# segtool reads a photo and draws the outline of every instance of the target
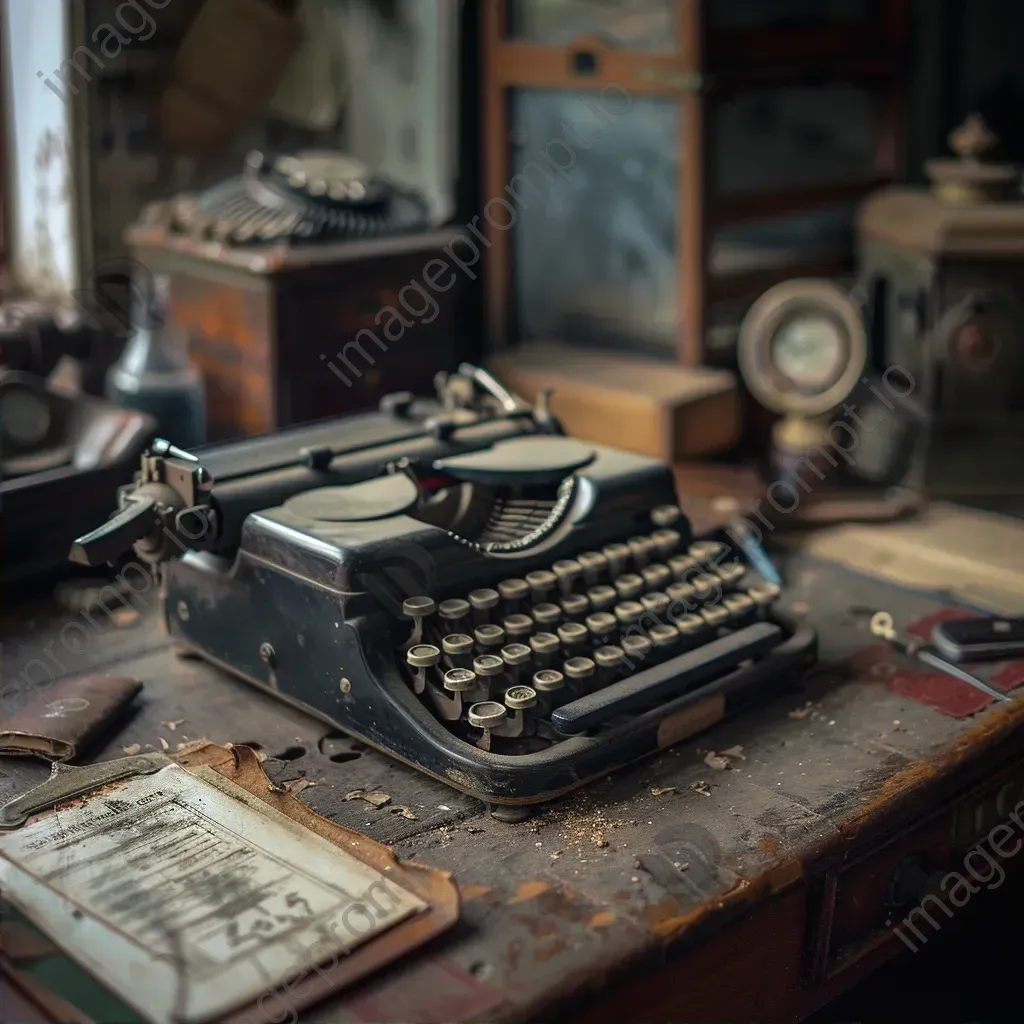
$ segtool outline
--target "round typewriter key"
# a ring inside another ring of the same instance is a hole
[[[696,560],[688,555],[678,555],[671,558],[668,563],[669,568],[674,577],[678,580],[685,581],[700,568]]]
[[[616,591],[613,587],[606,585],[599,585],[590,589],[587,594],[591,607],[597,612],[608,610],[618,601],[618,595]]]
[[[651,512],[651,521],[657,527],[670,527],[677,523],[681,517],[681,513],[679,509],[676,505],[664,505],[654,508]]]
[[[649,633],[649,637],[656,651],[668,652],[679,643],[680,637],[679,631],[672,625],[663,624],[652,627]]]
[[[446,672],[443,679],[443,685],[445,689],[451,692],[464,692],[473,688],[476,684],[476,674],[471,670],[463,668],[453,668]]]
[[[573,657],[565,661],[562,670],[567,682],[568,688],[572,696],[570,699],[584,695],[589,692],[595,679],[596,671],[595,663],[588,657]]]
[[[469,668],[474,647],[474,639],[468,635],[455,633],[444,637],[442,641],[442,651],[449,660],[453,667]]]
[[[554,573],[548,570],[537,570],[527,574],[525,578],[529,588],[534,602],[547,602],[548,596],[557,584],[557,578]]]
[[[725,557],[728,551],[727,546],[721,542],[713,541],[698,541],[690,546],[689,555],[703,565],[713,565]]]
[[[619,604],[615,607],[615,616],[621,626],[628,626],[638,622],[645,612],[644,606],[639,601],[626,601]]]
[[[645,586],[646,590],[661,590],[673,581],[673,577],[670,569],[665,565],[658,563],[654,563],[644,568],[641,573]]]
[[[690,614],[681,617],[674,622],[684,646],[690,648],[697,646],[709,636],[710,632],[708,625],[700,615]]]
[[[532,682],[533,689],[539,693],[548,693],[556,691],[560,689],[564,686],[564,677],[562,673],[556,670],[547,669],[536,672],[533,677]]]
[[[596,612],[586,617],[585,624],[591,636],[602,641],[617,629],[618,621],[612,613],[606,612]]]
[[[720,592],[721,584],[718,577],[709,573],[695,575],[690,581],[698,601],[705,601],[711,598],[716,592]]]
[[[536,706],[538,699],[537,693],[532,687],[524,685],[516,685],[506,691],[504,698],[506,706],[512,710],[525,710]]]
[[[597,584],[608,565],[607,558],[599,552],[584,552],[578,556],[577,560],[581,567],[585,581],[588,586],[593,586]]]
[[[484,650],[489,650],[493,648],[499,648],[505,644],[505,632],[501,627],[494,625],[487,624],[478,627],[474,632],[474,636],[478,647]]]
[[[494,701],[485,701],[474,704],[468,709],[467,718],[470,725],[476,728],[490,729],[500,724],[506,717],[506,709],[504,705]]]
[[[534,606],[532,612],[535,622],[542,627],[550,627],[555,625],[562,619],[562,611],[559,606],[552,603],[545,602]]]
[[[729,621],[729,612],[723,607],[719,605],[713,605],[702,609],[700,614],[709,627],[716,628],[727,625]]]
[[[498,582],[497,589],[508,613],[514,613],[518,611],[522,602],[527,598],[529,591],[528,583],[524,579],[513,578]]]
[[[574,622],[568,622],[558,627],[557,635],[569,654],[577,654],[585,646],[588,636],[587,628],[582,624]]]
[[[442,652],[434,645],[421,644],[412,646],[407,652],[406,657],[407,663],[411,666],[417,668],[433,667],[439,663]]]
[[[746,626],[755,620],[757,615],[757,608],[752,598],[745,594],[729,594],[724,597],[722,604],[729,614],[732,626]]]
[[[627,544],[635,565],[641,569],[646,566],[655,552],[656,548],[654,541],[648,536],[637,535],[628,539]]]
[[[623,600],[631,600],[637,597],[644,592],[645,586],[643,578],[636,574],[623,574],[614,581],[614,586],[619,597]]]
[[[458,626],[468,621],[471,609],[469,603],[462,599],[449,599],[441,602],[438,608],[438,614],[448,627]]]
[[[597,668],[598,681],[600,685],[607,685],[617,680],[621,672],[625,658],[622,648],[614,645],[601,646],[593,652],[593,660]]]
[[[557,636],[548,632],[539,632],[530,638],[529,644],[534,654],[535,661],[539,668],[545,668],[551,665],[561,645]]]
[[[665,592],[672,603],[674,612],[679,610],[676,606],[681,607],[683,613],[695,611],[698,606],[697,596],[693,586],[688,583],[674,583],[667,587]]]
[[[582,568],[579,562],[573,559],[565,559],[555,562],[552,568],[561,591],[565,595],[570,594],[575,583],[582,573]]]
[[[519,666],[529,662],[532,654],[532,650],[528,645],[520,643],[515,643],[507,645],[501,649],[501,656],[505,664],[509,666]]]
[[[636,670],[638,665],[650,656],[653,649],[652,643],[646,636],[634,635],[621,637],[620,645],[624,653],[626,670],[631,671]]]
[[[478,677],[485,678],[491,678],[500,675],[504,672],[505,667],[503,659],[495,655],[480,655],[474,659],[473,666],[473,670]]]
[[[435,613],[436,609],[436,604],[433,598],[426,596],[415,596],[403,600],[403,617],[412,619],[426,617]]]
[[[483,588],[472,591],[469,595],[469,602],[473,610],[475,619],[478,624],[483,624],[489,621],[489,614],[496,606],[499,600],[499,595],[496,590],[489,588]]]
[[[571,620],[580,619],[586,614],[590,607],[590,602],[586,596],[578,594],[571,594],[562,598],[559,603],[566,618]]]
[[[607,562],[610,578],[613,580],[619,576],[623,571],[630,556],[630,550],[626,544],[618,543],[606,545],[602,552]]]
[[[730,562],[720,564],[716,566],[716,573],[724,585],[730,589],[734,589],[738,586],[740,581],[746,575],[746,570],[744,566],[737,562]]]
[[[512,614],[505,618],[502,624],[506,634],[510,638],[514,637],[519,638],[528,637],[533,632],[534,622],[530,616],[523,614]]]
[[[651,535],[651,539],[660,558],[666,559],[672,555],[677,549],[681,541],[681,536],[678,531],[671,529],[657,529]]]
[[[667,614],[669,607],[671,603],[668,595],[662,592],[656,591],[645,595],[641,598],[641,602],[646,611],[657,616],[662,616]]]
[[[763,616],[781,594],[781,590],[777,585],[767,581],[762,581],[748,588],[747,593],[755,603],[759,616]]]

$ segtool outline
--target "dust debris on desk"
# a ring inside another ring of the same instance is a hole
[[[381,792],[368,792],[363,789],[356,789],[345,794],[344,801],[363,800],[370,804],[377,809],[383,808],[390,803],[392,798],[389,794]]]
[[[696,782],[692,783],[690,787],[694,792],[706,797],[710,797],[712,795],[710,786],[705,780],[699,780]]]
[[[674,793],[678,790],[676,786],[655,786],[650,789],[651,796],[659,797]]]

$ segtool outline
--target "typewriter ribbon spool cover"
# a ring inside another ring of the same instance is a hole
[[[458,891],[447,872],[398,862],[388,848],[324,818],[270,783],[252,750],[208,745],[174,757],[146,755],[56,772],[48,782],[0,809],[0,889],[13,905],[149,1024],[198,1024],[214,1020],[248,1024],[294,1018],[294,1013],[401,957],[454,924],[458,916]]]

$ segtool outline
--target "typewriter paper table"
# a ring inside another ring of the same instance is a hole
[[[982,709],[957,685],[894,668],[873,645],[857,608],[886,607],[901,621],[927,618],[939,603],[802,556],[790,567],[795,609],[813,609],[824,663],[810,680],[773,703],[583,789],[516,825],[495,821],[479,803],[359,745],[200,662],[175,656],[153,615],[97,638],[69,672],[97,668],[136,675],[146,683],[135,715],[94,759],[122,756],[124,745],[175,746],[186,739],[258,744],[269,757],[264,766],[275,781],[308,780],[300,798],[322,814],[394,846],[400,856],[451,870],[462,889],[462,921],[450,934],[346,994],[302,1013],[304,1023],[631,1020],[640,1005],[647,1020],[792,1020],[820,1006],[903,947],[885,924],[888,885],[910,855],[926,851],[950,864],[1024,798],[1024,768],[1019,741],[1024,702]],[[4,644],[7,676],[57,636],[67,617],[43,621]],[[17,795],[46,774],[34,761],[0,761],[0,799]],[[1024,682],[1024,665],[1005,667],[1007,685]],[[361,791],[390,797],[379,808],[359,795]],[[725,752],[726,767],[707,751]]]

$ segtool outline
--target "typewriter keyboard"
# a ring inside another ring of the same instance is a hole
[[[681,534],[673,528],[681,513],[672,505],[651,514],[657,529],[550,565],[444,601],[425,596],[406,599],[403,611],[412,628],[399,653],[409,687],[453,732],[482,749],[505,753],[529,753],[573,735],[593,732],[625,715],[635,714],[719,677],[779,645],[785,637],[769,614],[781,591],[744,566],[725,543],[703,540],[684,548]]]

